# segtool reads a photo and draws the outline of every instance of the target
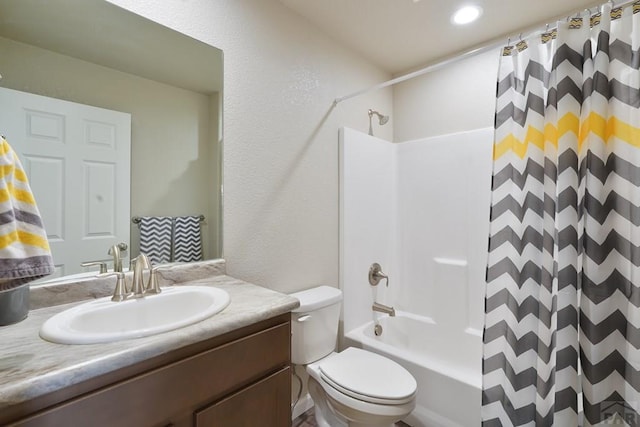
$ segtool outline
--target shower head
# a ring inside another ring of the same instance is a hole
[[[370,118],[374,115],[378,116],[380,125],[383,125],[387,123],[389,119],[389,116],[383,115],[380,113],[376,111],[369,109],[368,112],[368,114]]]
[[[380,126],[381,125],[385,125],[389,120],[389,116],[385,115],[384,115],[374,110],[370,109],[368,110],[369,122],[369,135],[373,136],[372,122],[371,122],[373,114],[374,115],[378,116]]]

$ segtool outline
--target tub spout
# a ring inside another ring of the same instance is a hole
[[[375,311],[388,314],[390,316],[395,316],[395,309],[392,307],[388,306],[375,302],[374,303],[371,310]]]

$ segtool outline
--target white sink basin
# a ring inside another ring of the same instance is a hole
[[[52,342],[64,344],[88,344],[109,342],[148,336],[172,330],[199,322],[221,311],[229,304],[230,298],[227,292],[221,289],[203,286],[177,286],[162,289],[162,293],[120,302],[112,302],[110,297],[100,298],[74,307],[53,316],[44,323],[40,330],[40,336],[44,339]]]

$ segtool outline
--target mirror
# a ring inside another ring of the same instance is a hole
[[[124,171],[107,167],[83,168],[74,179],[44,160],[55,157],[61,163],[75,161],[57,153],[23,158],[1,121],[0,131],[19,154],[30,180],[52,245],[68,238],[69,230],[74,224],[82,224],[80,239],[94,241],[94,248],[82,251],[71,260],[60,263],[54,254],[58,277],[85,271],[79,264],[88,261],[108,261],[111,270],[112,258],[107,253],[110,246],[120,242],[128,243],[131,259],[139,254],[139,229],[132,221],[133,217],[202,215],[202,242],[204,259],[222,258],[222,85],[223,73],[223,51],[125,10],[103,0],[0,0],[0,88],[13,95],[28,93],[74,107],[78,104],[101,111],[114,111],[130,117],[130,150],[126,150],[124,164],[131,163]],[[63,108],[54,104],[48,113],[27,120],[43,140],[64,133],[71,134],[71,127],[51,119],[62,115]],[[101,119],[91,119],[95,126],[83,132],[97,145],[110,142],[115,132]],[[102,187],[106,195],[70,207],[62,200],[78,193],[89,193],[95,186]],[[52,189],[43,183],[58,183],[75,179],[65,191],[62,184]],[[98,153],[93,165],[102,166],[103,155]],[[13,103],[13,97],[3,102]]]

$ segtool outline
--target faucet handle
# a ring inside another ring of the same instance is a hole
[[[157,294],[161,293],[161,289],[158,283],[157,278],[157,271],[159,267],[153,267],[152,269],[151,267],[149,279],[145,292],[147,294]]]
[[[144,254],[140,254],[135,260],[132,288],[131,289],[134,297],[138,298],[143,296],[148,286],[144,284],[144,280],[143,275],[145,269],[150,269],[150,265],[148,257]]]
[[[370,267],[368,277],[369,283],[373,286],[377,286],[379,282],[383,279],[385,279],[387,288],[389,284],[389,279],[387,275],[382,272],[381,266],[377,263],[373,263]]]
[[[125,278],[125,272],[112,272],[98,275],[98,277],[107,277],[116,276],[117,278],[113,296],[112,296],[111,300],[117,302],[125,300],[128,296],[127,288]]]
[[[80,264],[83,267],[87,267],[97,265],[101,266],[100,267],[99,274],[103,274],[107,272],[107,266],[105,262],[101,261],[87,261],[89,262],[84,262]]]
[[[146,269],[150,269],[151,267],[151,263],[147,255],[143,253],[140,253],[135,259],[135,264],[137,265],[141,265],[141,268]]]

